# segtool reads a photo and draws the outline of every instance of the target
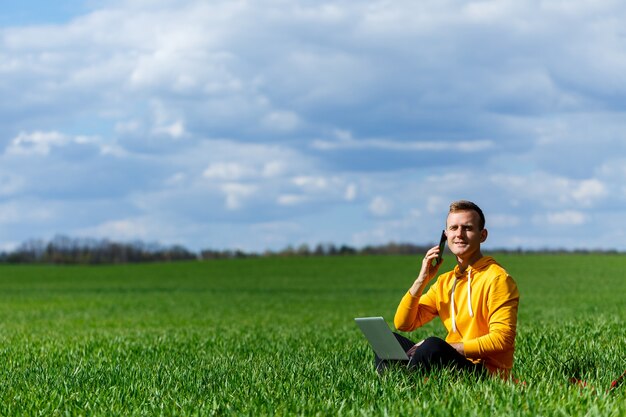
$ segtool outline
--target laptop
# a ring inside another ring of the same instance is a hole
[[[355,322],[364,334],[370,345],[378,357],[385,360],[409,360],[409,358],[385,321],[382,317],[364,317],[362,318],[355,318]]]

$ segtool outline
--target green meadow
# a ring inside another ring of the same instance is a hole
[[[47,416],[129,416],[274,415],[557,416],[626,416],[626,383],[608,393],[610,383],[626,369],[626,255],[494,255],[516,280],[521,293],[514,381],[479,380],[445,371],[427,376],[394,370],[379,378],[372,366],[372,353],[352,319],[358,316],[383,315],[391,325],[395,308],[417,273],[418,259],[406,256],[366,256],[246,259],[114,266],[0,266],[0,415]],[[410,335],[415,341],[432,334],[444,337],[443,326],[436,321]],[[569,383],[571,376],[586,381],[586,387]],[[443,267],[449,270],[453,265],[449,255]]]

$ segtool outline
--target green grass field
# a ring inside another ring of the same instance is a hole
[[[514,376],[524,383],[505,382],[495,379],[480,381],[446,372],[428,378],[396,370],[381,378],[373,370],[371,352],[352,319],[360,315],[383,315],[391,325],[395,307],[417,273],[418,260],[408,257],[273,258],[104,267],[0,266],[0,415],[50,416],[63,415],[179,415],[414,415],[418,416],[495,415],[553,416],[557,415],[626,416],[626,384],[607,394],[611,381],[626,369],[626,255],[501,255],[496,257],[517,280],[521,296]],[[410,335],[416,340],[432,334],[445,337],[441,323],[434,322]],[[583,389],[567,382],[574,374],[590,384]],[[451,259],[446,259],[445,269],[452,266]]]

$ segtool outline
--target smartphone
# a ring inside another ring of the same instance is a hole
[[[446,241],[447,241],[447,237],[445,231],[446,230],[443,230],[440,238],[439,245],[439,252],[438,256],[435,261],[435,264],[432,266],[435,266],[441,263]]]

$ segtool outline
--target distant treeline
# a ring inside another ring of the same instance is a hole
[[[259,257],[263,256],[268,257],[311,256],[335,256],[356,255],[360,254],[365,255],[407,255],[426,252],[425,251],[433,245],[417,245],[405,243],[389,243],[384,245],[372,246],[366,246],[362,248],[356,248],[346,245],[342,245],[338,246],[331,243],[319,244],[313,247],[306,244],[295,246],[290,245],[281,250],[275,251],[268,250],[262,253],[239,251],[241,250],[204,250],[200,252],[200,259],[207,259],[237,258],[254,257]]]
[[[41,240],[28,240],[12,251],[0,253],[0,263],[22,264],[27,263],[56,264],[109,264],[155,262],[263,257],[326,256],[371,255],[422,255],[434,244],[420,245],[408,243],[395,243],[357,248],[346,245],[337,246],[331,243],[319,244],[313,247],[306,244],[291,246],[276,251],[268,250],[261,253],[238,250],[217,250],[207,249],[196,253],[180,245],[164,246],[157,244],[149,244],[139,241],[128,243],[113,242],[105,239],[75,238],[58,236],[48,242]],[[562,254],[573,253],[587,254],[592,253],[621,253],[615,250],[593,250],[581,249],[577,250],[555,249],[525,250],[526,249],[504,249],[490,250],[489,252],[520,254],[531,253]]]
[[[371,255],[424,255],[426,251],[435,245],[434,243],[422,245],[407,243],[396,243],[392,242],[382,245],[366,246],[362,248],[356,248],[346,245],[337,246],[333,244],[319,244],[314,247],[304,244],[296,247],[291,245],[281,250],[275,251],[267,251],[260,253],[237,250],[202,250],[199,255],[199,259],[214,259],[260,257],[319,256]],[[489,253],[510,254],[615,254],[623,253],[616,250],[592,249],[566,249],[562,248],[554,249],[527,249],[519,248],[511,249],[501,248],[484,251]]]
[[[177,245],[166,247],[156,244],[149,244],[139,241],[128,243],[113,242],[105,239],[101,240],[86,238],[72,238],[64,236],[58,236],[48,242],[41,240],[30,240],[25,242],[13,251],[0,253],[0,262],[9,263],[80,264],[110,264],[187,260],[196,259],[198,255],[181,246]]]

